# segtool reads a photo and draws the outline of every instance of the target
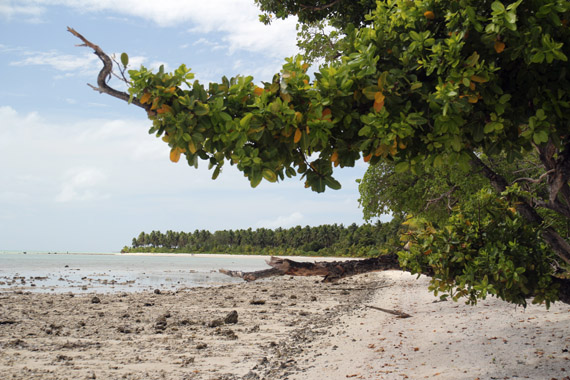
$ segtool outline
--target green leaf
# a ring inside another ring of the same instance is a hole
[[[263,177],[262,173],[259,171],[255,171],[250,177],[250,184],[252,188],[256,188],[259,184],[261,181]]]
[[[341,184],[331,176],[327,176],[326,178],[325,176],[325,182],[328,187],[334,190],[338,190],[341,189]]]
[[[505,8],[504,6],[501,2],[497,1],[496,1],[491,4],[491,8],[494,12],[498,13],[502,13],[505,12]]]
[[[486,135],[487,134],[491,133],[495,131],[495,127],[497,123],[495,122],[490,122],[486,124],[483,131]]]
[[[364,94],[366,98],[370,100],[374,100],[376,92],[378,92],[378,87],[376,86],[370,86],[363,89],[362,88],[362,93]]]
[[[193,111],[197,116],[204,116],[208,114],[209,112],[209,106],[198,101],[196,101]]]
[[[427,119],[422,116],[418,113],[412,113],[407,116],[406,121],[411,125],[422,125],[426,123],[427,123]]]
[[[504,104],[505,104],[511,99],[511,95],[509,94],[505,94],[501,96],[499,100],[499,103]]]
[[[215,169],[212,176],[212,180],[216,180],[219,175],[221,171],[221,166],[217,165]]]
[[[410,166],[408,162],[406,161],[404,161],[397,164],[396,165],[394,169],[397,174],[402,173],[407,172]]]
[[[366,125],[359,130],[358,135],[361,136],[365,136],[369,135],[371,131],[371,127],[368,125]]]
[[[271,182],[276,182],[277,180],[277,176],[275,172],[270,169],[266,168],[264,168],[262,172],[263,177],[268,181]]]
[[[121,61],[121,62],[125,68],[128,64],[129,60],[128,54],[123,52],[120,57]]]
[[[244,128],[248,127],[250,123],[253,116],[253,114],[251,113],[247,113],[240,121],[240,126]]]
[[[221,118],[223,120],[227,122],[227,121],[231,121],[232,119],[231,115],[227,114],[229,113],[224,112],[220,112],[219,115]]]
[[[437,168],[442,166],[444,162],[443,156],[439,155],[435,157],[433,162],[433,166]]]
[[[536,132],[533,134],[533,141],[538,145],[544,143],[548,141],[548,134],[545,130],[541,130]]]
[[[413,82],[410,88],[412,92],[413,91],[422,87],[423,86],[422,82],[414,82],[414,84]]]
[[[462,146],[461,145],[461,140],[459,136],[455,135],[454,135],[450,142],[451,145],[453,150],[457,152],[461,151]]]
[[[544,60],[545,56],[543,52],[539,51],[531,57],[531,62],[534,63],[542,63]]]

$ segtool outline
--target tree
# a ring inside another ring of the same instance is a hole
[[[346,13],[342,57],[319,69],[312,81],[301,56],[287,59],[280,74],[259,88],[250,77],[222,78],[221,83],[210,83],[207,90],[183,64],[172,73],[153,73],[145,68],[129,71],[129,94],[109,90],[105,80],[111,69],[107,62],[98,79],[99,90],[144,108],[153,122],[150,132],[163,139],[171,148],[171,160],[177,162],[183,154],[191,167],[205,159],[216,179],[225,163],[238,166],[255,188],[263,178],[271,182],[300,174],[307,187],[318,192],[341,187],[332,175],[335,168],[353,165],[360,158],[369,163],[389,162],[395,173],[418,173],[427,168],[453,167],[466,173],[470,168],[481,174],[493,191],[491,204],[483,193],[464,211],[471,216],[479,213],[484,216],[479,227],[495,228],[497,241],[486,241],[480,229],[459,233],[461,212],[452,220],[450,238],[432,225],[417,223],[410,235],[418,248],[400,255],[402,265],[413,271],[434,274],[434,284],[444,284],[442,291],[459,288],[459,295],[473,301],[490,293],[521,304],[529,295],[546,302],[568,296],[567,282],[554,275],[570,263],[570,245],[543,215],[553,213],[567,222],[570,217],[570,122],[570,86],[567,67],[570,2],[562,0],[519,0],[505,5],[499,1],[473,0],[380,0],[370,14],[356,9],[370,3],[357,1]],[[286,1],[259,0],[262,10],[277,11],[278,18],[297,12],[302,22],[329,16],[342,20],[344,2]],[[546,184],[533,192],[510,182],[484,160],[503,156],[508,163],[523,159],[535,151],[540,164],[540,176],[525,181]],[[479,256],[494,251],[493,260],[502,260],[518,274],[511,280],[499,277],[489,286],[496,273],[476,271],[467,279],[460,272],[469,265],[471,249]],[[446,259],[442,256],[449,247],[464,255],[461,265],[448,266],[457,256]],[[451,241],[471,234],[482,244],[468,247]],[[542,261],[538,269],[530,264],[519,267],[531,257]],[[83,39],[105,63],[103,50]],[[121,67],[124,71],[129,59],[123,54]],[[525,285],[512,294],[513,283]],[[524,233],[520,243],[516,232]]]

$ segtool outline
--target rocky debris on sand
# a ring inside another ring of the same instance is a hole
[[[228,338],[230,340],[237,340],[238,338],[238,337],[234,331],[230,329],[223,329],[219,328],[214,332],[218,335],[224,336]]]
[[[163,315],[156,319],[154,326],[155,331],[157,332],[161,332],[165,330],[166,330],[167,324],[167,316],[165,315]]]
[[[224,324],[224,321],[220,319],[216,319],[211,321],[207,324],[208,327],[213,328],[221,326]]]
[[[234,310],[233,309],[224,319],[224,323],[227,324],[237,324],[238,322],[238,312]]]

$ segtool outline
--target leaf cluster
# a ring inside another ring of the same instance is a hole
[[[547,307],[558,298],[558,287],[552,283],[552,266],[555,256],[540,236],[541,229],[528,224],[515,209],[516,205],[509,201],[513,191],[518,191],[516,185],[512,190],[498,198],[490,189],[482,189],[471,199],[455,209],[447,224],[441,228],[434,228],[431,223],[416,219],[412,219],[407,222],[410,228],[405,238],[408,242],[409,251],[400,252],[400,263],[415,273],[420,273],[428,268],[433,271],[430,288],[436,295],[440,294],[443,299],[450,297],[454,299],[465,298],[467,303],[475,304],[478,299],[485,299],[489,294],[516,304],[526,306],[528,298],[532,298],[534,303],[545,303]]]

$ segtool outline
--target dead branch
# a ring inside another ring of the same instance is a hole
[[[78,32],[72,28],[68,27],[67,30],[82,41],[84,43],[76,46],[90,47],[103,63],[103,67],[98,75],[97,82],[98,87],[88,84],[92,88],[100,93],[104,93],[127,102],[131,99],[128,93],[119,91],[110,87],[107,83],[107,81],[111,76],[113,72],[113,63],[110,57],[98,46],[89,41]],[[150,105],[143,105],[137,98],[133,98],[130,102],[135,105],[144,109],[148,112],[150,109]]]
[[[272,269],[250,272],[233,271],[221,269],[220,272],[233,277],[241,278],[247,281],[252,281],[263,278],[282,275],[303,276],[324,276],[323,282],[332,282],[342,278],[364,273],[394,269],[400,269],[398,259],[396,254],[390,254],[374,258],[357,260],[326,262],[299,262],[287,259],[276,257],[272,257],[267,263]]]
[[[555,172],[555,170],[553,169],[551,169],[541,175],[538,179],[528,178],[519,178],[514,180],[511,184],[513,184],[519,182],[529,182],[537,184],[542,182],[547,176]]]
[[[397,254],[393,253],[375,258],[329,262],[299,262],[287,259],[277,257],[273,257],[267,262],[272,268],[264,270],[249,272],[236,271],[221,269],[219,271],[224,274],[234,277],[241,278],[246,281],[253,281],[264,278],[287,275],[294,276],[324,276],[323,282],[334,282],[342,278],[370,272],[390,270],[402,270],[399,264]],[[552,280],[559,285],[559,300],[570,305],[570,279],[563,279],[553,275]],[[428,276],[432,276],[433,272],[425,272],[421,273]],[[386,285],[383,285],[376,288],[381,288]]]
[[[408,318],[413,316],[406,313],[395,310],[386,309],[370,305],[364,305],[364,306],[369,308],[398,316],[400,318]]]
[[[434,204],[438,203],[439,202],[445,198],[447,198],[447,206],[449,210],[452,210],[452,206],[450,202],[451,196],[457,189],[459,187],[455,184],[450,190],[436,198],[428,200],[426,205],[424,209],[424,211],[426,210]]]

